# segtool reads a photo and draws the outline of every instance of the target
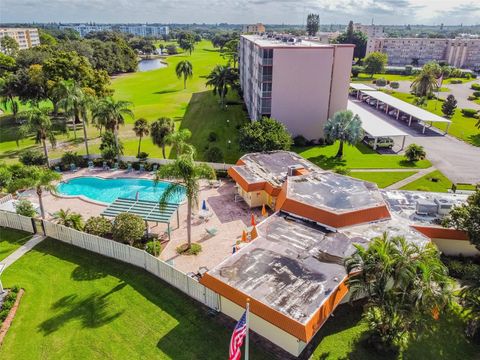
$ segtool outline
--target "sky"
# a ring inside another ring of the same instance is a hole
[[[349,20],[369,24],[373,20],[375,24],[389,25],[420,24],[437,24],[454,25],[461,24],[468,25],[480,23],[480,1],[462,0],[107,0],[0,0],[0,22],[98,22],[115,23],[130,22],[143,23],[147,22],[166,23],[233,23],[237,24],[261,22],[267,24],[303,24],[308,13],[312,12],[320,14],[320,21],[324,24],[346,24]]]

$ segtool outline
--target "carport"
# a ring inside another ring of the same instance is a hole
[[[378,138],[385,137],[402,137],[402,146],[401,148],[403,151],[406,137],[408,134],[397,128],[367,109],[358,104],[354,102],[349,100],[348,102],[347,109],[352,111],[354,114],[358,114],[362,122],[362,126],[365,132],[373,138],[375,139],[374,150],[378,149],[377,148],[377,142]]]
[[[363,92],[367,98],[372,98],[376,100],[376,107],[378,110],[380,102],[385,105],[385,113],[389,114],[389,110],[396,110],[396,119],[400,119],[400,113],[404,113],[408,118],[408,126],[411,126],[412,119],[416,119],[423,124],[423,128],[422,133],[425,133],[426,127],[429,122],[431,127],[435,122],[440,123],[447,123],[445,134],[449,133],[448,132],[451,121],[421,108],[396,98],[390,95],[380,91],[365,91],[359,90],[359,92]]]
[[[350,83],[350,92],[358,99],[359,99],[362,91],[369,91],[367,92],[374,91],[378,91],[378,90],[374,88],[369,86],[362,83]]]

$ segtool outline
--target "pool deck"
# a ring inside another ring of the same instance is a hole
[[[250,209],[243,201],[235,202],[236,187],[234,183],[228,180],[222,180],[222,185],[218,188],[212,188],[207,181],[202,181],[199,199],[200,205],[204,199],[211,212],[210,220],[204,221],[198,217],[198,210],[194,212],[194,217],[192,223],[192,242],[198,242],[202,247],[202,252],[196,256],[177,255],[176,248],[187,241],[187,203],[180,204],[179,211],[180,226],[178,228],[176,216],[173,216],[171,226],[171,240],[165,246],[160,256],[162,260],[169,261],[175,267],[184,272],[197,272],[201,266],[211,269],[231,254],[236,241],[241,239],[242,231],[250,226],[250,220],[252,212],[256,215],[257,223],[262,220],[260,209]],[[52,219],[54,213],[62,209],[67,209],[82,214],[85,221],[92,216],[99,216],[108,206],[74,197],[63,197],[46,192],[42,195],[48,221]],[[62,172],[63,180],[67,180],[81,176],[98,176],[104,178],[134,178],[153,179],[153,175],[148,172],[140,173],[136,171],[128,173],[124,170],[110,171],[81,169],[75,172]],[[166,230],[166,224],[149,223],[149,232],[163,234]],[[38,203],[38,199],[34,191],[30,190],[24,194],[31,202]],[[206,229],[216,228],[217,232],[215,236],[208,235]]]

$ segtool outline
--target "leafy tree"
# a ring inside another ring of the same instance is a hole
[[[233,66],[235,69],[237,66],[238,61],[239,57],[238,49],[239,45],[239,39],[232,39],[225,44],[221,52],[222,57],[227,59],[230,65],[231,62]]]
[[[371,334],[370,341],[378,348],[386,350],[395,350],[406,345],[410,338],[415,338],[420,333],[430,331],[429,327],[425,326],[427,318],[438,316],[440,311],[450,302],[450,281],[447,270],[440,259],[438,250],[434,244],[418,245],[407,241],[402,237],[389,237],[386,233],[381,237],[372,239],[367,248],[354,244],[356,251],[353,255],[345,259],[344,264],[349,276],[347,283],[351,296],[351,302],[364,297],[366,301],[363,315]]]
[[[442,105],[442,112],[446,117],[450,117],[453,116],[457,107],[457,101],[454,96],[450,94],[450,95],[447,96],[447,98]]]
[[[3,79],[0,79],[0,99],[3,109],[6,111],[11,110],[14,120],[16,120],[19,109],[19,104],[16,98],[16,82],[15,84],[16,77],[10,74]]]
[[[306,29],[308,36],[315,36],[319,30],[319,25],[320,21],[319,14],[315,14],[311,13],[312,14],[308,14],[307,19]]]
[[[54,46],[58,43],[56,38],[47,32],[41,29],[39,29],[39,35],[40,43],[41,45]]]
[[[238,73],[232,68],[228,66],[220,65],[216,65],[212,71],[207,77],[206,85],[213,87],[213,91],[214,95],[219,95],[220,99],[221,107],[224,108],[225,106],[225,99],[228,92],[229,87],[235,87],[238,80]]]
[[[141,145],[142,138],[149,135],[149,126],[147,120],[143,118],[140,118],[135,121],[133,129],[133,130],[138,138],[139,136],[139,142],[138,146],[137,157],[140,155]]]
[[[363,60],[365,72],[371,75],[373,79],[373,75],[379,73],[383,73],[387,64],[388,60],[388,56],[386,54],[379,52],[373,52],[368,55]]]
[[[470,283],[465,286],[460,292],[460,297],[462,301],[464,315],[467,321],[466,335],[477,340],[480,335],[480,279],[476,278]]]
[[[193,206],[198,207],[198,195],[200,190],[199,181],[202,179],[216,179],[215,171],[209,166],[203,163],[198,164],[194,162],[192,154],[181,154],[174,162],[160,167],[156,175],[155,182],[165,178],[175,178],[176,182],[171,182],[162,195],[160,199],[160,208],[164,207],[173,197],[186,195],[187,199],[187,249],[191,247],[192,241],[191,231],[192,213]]]
[[[191,134],[190,130],[186,129],[180,129],[177,131],[175,131],[169,134],[166,138],[167,143],[172,145],[172,147],[178,158],[179,154],[188,153],[194,154],[195,150],[191,145],[187,144],[187,140],[191,138]]]
[[[112,233],[112,229],[113,225],[111,221],[105,217],[101,216],[94,217],[90,217],[86,222],[84,228],[85,232],[90,234],[102,237],[109,237]]]
[[[480,250],[480,190],[477,189],[475,193],[469,196],[465,204],[454,207],[443,221],[443,225],[447,227],[453,227],[467,232],[470,242]]]
[[[181,39],[177,42],[179,42],[179,45],[182,50],[190,52],[189,53],[189,55],[191,55],[194,49],[194,43],[193,39]]]
[[[327,139],[334,142],[338,140],[340,142],[338,151],[336,157],[341,159],[343,156],[343,151],[344,143],[355,145],[363,138],[362,122],[358,114],[354,115],[352,111],[348,110],[336,112],[331,119],[328,119],[324,126],[324,134]]]
[[[162,151],[163,158],[166,159],[165,147],[168,143],[167,138],[170,134],[174,132],[175,126],[174,122],[171,118],[162,117],[156,121],[151,124],[150,129],[150,135],[153,143],[158,146],[161,147]]]
[[[426,153],[423,147],[423,146],[415,144],[410,144],[406,149],[405,151],[405,155],[406,159],[410,162],[415,162],[420,160],[426,157]]]
[[[187,78],[192,78],[193,76],[193,67],[192,65],[189,61],[185,60],[181,60],[176,66],[176,70],[175,68],[177,78],[179,78],[179,79],[183,77],[184,85],[184,89],[186,89],[186,86]]]
[[[16,213],[20,215],[29,217],[33,218],[37,216],[37,213],[33,205],[29,200],[25,199],[18,200],[15,206]]]
[[[178,53],[178,52],[177,48],[175,44],[167,44],[165,47],[166,50],[168,55],[174,55]]]
[[[239,143],[241,151],[250,152],[261,152],[279,150],[289,150],[293,142],[291,136],[286,128],[283,124],[272,118],[268,118],[264,117],[262,120],[251,122],[242,127],[239,132]]]
[[[362,32],[353,30],[353,21],[350,21],[348,25],[347,30],[339,35],[335,40],[336,43],[345,44],[355,44],[354,53],[354,58],[361,58],[365,57],[366,51],[367,40],[367,36]]]
[[[20,154],[19,159],[20,162],[25,165],[45,165],[47,161],[46,158],[43,153],[33,149],[27,149]]]
[[[83,219],[81,214],[73,212],[72,213],[70,209],[64,210],[65,209],[60,209],[59,211],[54,214],[54,220],[56,220],[58,224],[80,231],[84,230],[83,229]]]
[[[146,227],[145,223],[141,217],[135,214],[127,213],[121,213],[116,216],[113,222],[112,232],[112,236],[114,240],[120,242],[128,244],[132,246],[139,242],[145,233]]]
[[[15,57],[19,50],[19,45],[15,39],[7,35],[5,35],[0,41],[0,47],[3,53],[7,54],[6,55]]]
[[[108,97],[100,100],[96,105],[93,110],[93,118],[98,122],[104,124],[105,128],[113,132],[115,139],[116,148],[119,150],[117,156],[117,160],[120,161],[120,149],[118,135],[119,126],[125,124],[125,117],[134,117],[132,110],[129,108],[132,104],[130,102],[124,101],[119,100],[119,101],[112,99],[114,98]]]
[[[102,134],[101,139],[101,143],[99,149],[101,150],[102,158],[106,160],[113,160],[117,157],[117,162],[120,155],[123,154],[123,145],[121,141],[117,139],[112,131],[108,130]]]
[[[15,58],[12,57],[2,53],[0,53],[0,77],[4,76],[8,73],[10,73],[16,69],[16,62]]]
[[[12,193],[21,189],[34,188],[38,197],[42,219],[45,219],[45,213],[42,196],[44,190],[56,193],[56,186],[54,182],[61,180],[61,175],[58,173],[48,168],[33,166],[26,166],[22,168],[11,168],[12,173],[17,176],[13,179],[8,186],[8,191]],[[20,178],[18,170],[22,170]]]
[[[217,163],[222,162],[224,158],[222,150],[218,147],[216,146],[212,146],[207,149],[204,154],[205,160],[209,162],[213,162]]]

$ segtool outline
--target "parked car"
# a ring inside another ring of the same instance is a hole
[[[394,141],[392,138],[386,137],[380,137],[378,138],[377,139],[377,148],[387,148],[391,149],[394,145]],[[369,137],[370,136],[365,136],[363,140],[367,145],[373,148],[374,148],[375,142],[375,138]]]

